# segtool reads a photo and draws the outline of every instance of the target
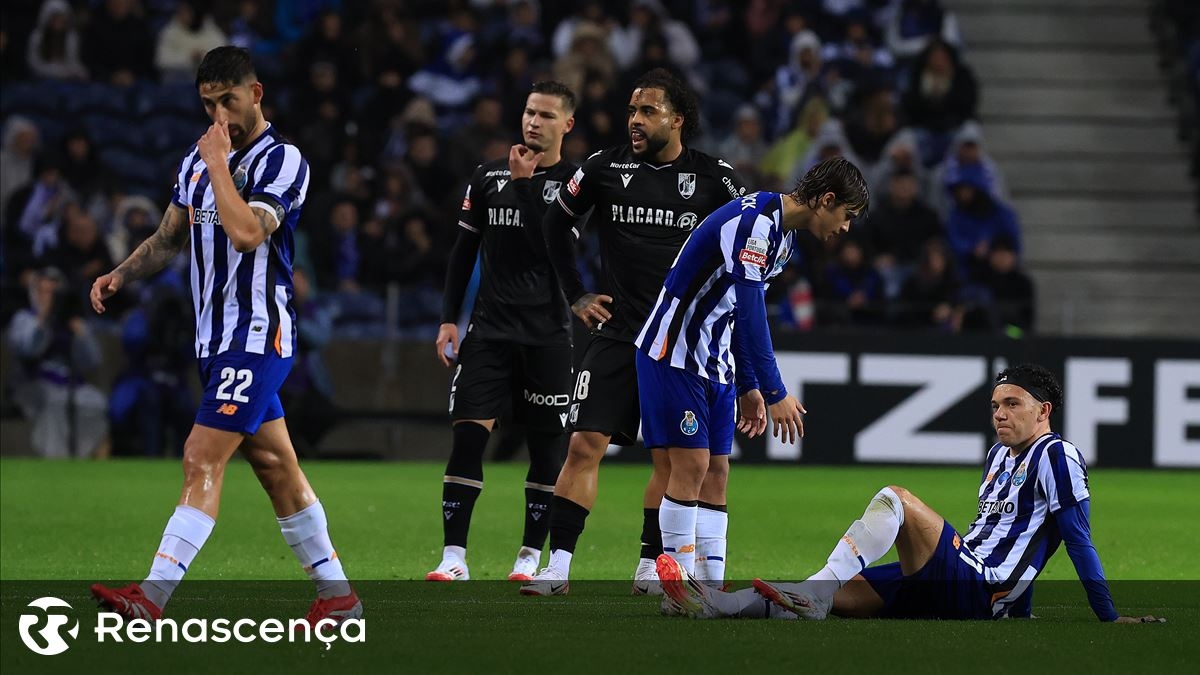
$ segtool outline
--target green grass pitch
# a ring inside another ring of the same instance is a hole
[[[169,657],[174,672],[234,672],[260,658],[260,672],[310,672],[336,666],[371,672],[723,672],[788,667],[815,672],[960,672],[998,663],[1024,672],[1181,672],[1199,656],[1194,636],[1200,632],[1200,545],[1191,533],[1198,473],[1092,470],[1093,533],[1120,612],[1167,615],[1167,625],[1109,625],[1095,621],[1066,553],[1060,550],[1039,580],[1033,621],[957,622],[831,620],[820,623],[749,621],[698,622],[657,616],[656,600],[628,596],[640,532],[645,466],[605,465],[601,472],[600,497],[575,555],[572,595],[559,598],[522,598],[505,578],[521,539],[524,468],[519,463],[487,465],[484,493],[475,508],[469,557],[473,582],[449,585],[416,582],[439,561],[441,545],[439,510],[442,465],[427,463],[310,463],[304,466],[328,513],[334,542],[365,603],[369,627],[367,645],[316,645],[81,645],[57,658],[30,654],[15,638],[15,616],[41,587],[89,613],[89,582],[140,580],[179,493],[180,466],[170,461],[48,462],[8,459],[0,463],[0,643],[4,667],[66,672],[119,660],[115,673],[156,666]],[[729,579],[798,579],[818,568],[836,540],[880,486],[899,483],[964,530],[974,512],[978,470],[968,468],[735,466],[731,476]],[[236,459],[228,469],[218,525],[169,609],[168,616],[286,617],[303,614],[312,591],[278,531],[269,503],[247,466]]]

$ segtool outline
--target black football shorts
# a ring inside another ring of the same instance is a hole
[[[640,420],[639,397],[635,359],[636,349],[635,344],[593,335],[585,348],[576,378],[568,420],[571,431],[594,431],[612,436],[612,442],[619,445],[631,445],[636,444]]]
[[[566,425],[571,394],[572,374],[572,349],[569,343],[550,346],[532,346],[503,341],[482,340],[469,335],[462,341],[450,388],[449,411],[452,420],[497,419],[511,411],[515,421],[538,431],[561,432]]]

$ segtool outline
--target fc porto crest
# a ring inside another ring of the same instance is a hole
[[[239,165],[232,175],[232,179],[235,186],[239,191],[243,189],[247,182],[247,170],[245,166]]]
[[[1012,478],[1012,485],[1015,487],[1019,487],[1026,481],[1027,475],[1026,463],[1022,463]]]
[[[557,197],[561,187],[561,181],[555,181],[547,180],[544,185],[542,195],[544,202],[548,204],[553,202]]]
[[[694,193],[696,185],[696,173],[678,173],[678,189],[681,196],[686,199],[691,197]]]
[[[691,436],[697,433],[699,425],[695,415],[693,411],[689,410],[685,412],[680,424],[680,429],[682,433],[688,436]]]

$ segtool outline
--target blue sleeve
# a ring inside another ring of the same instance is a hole
[[[1101,621],[1113,621],[1119,616],[1114,607],[1098,554],[1092,542],[1090,534],[1090,499],[1085,499],[1075,504],[1059,509],[1054,515],[1067,552],[1073,563],[1079,578],[1085,588],[1089,602],[1094,612]]]
[[[741,366],[743,362],[750,364],[766,403],[771,406],[786,397],[788,393],[782,381],[775,358],[765,309],[764,290],[760,284],[734,282],[737,310],[733,338],[737,363],[739,394],[742,393]],[[739,353],[744,351],[745,357]]]

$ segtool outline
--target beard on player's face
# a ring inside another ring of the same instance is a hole
[[[645,148],[640,152],[633,149],[632,154],[639,159],[651,158],[657,155],[661,150],[665,148],[669,141],[669,135],[665,134],[652,135],[646,134],[644,129],[641,130],[645,135]]]

